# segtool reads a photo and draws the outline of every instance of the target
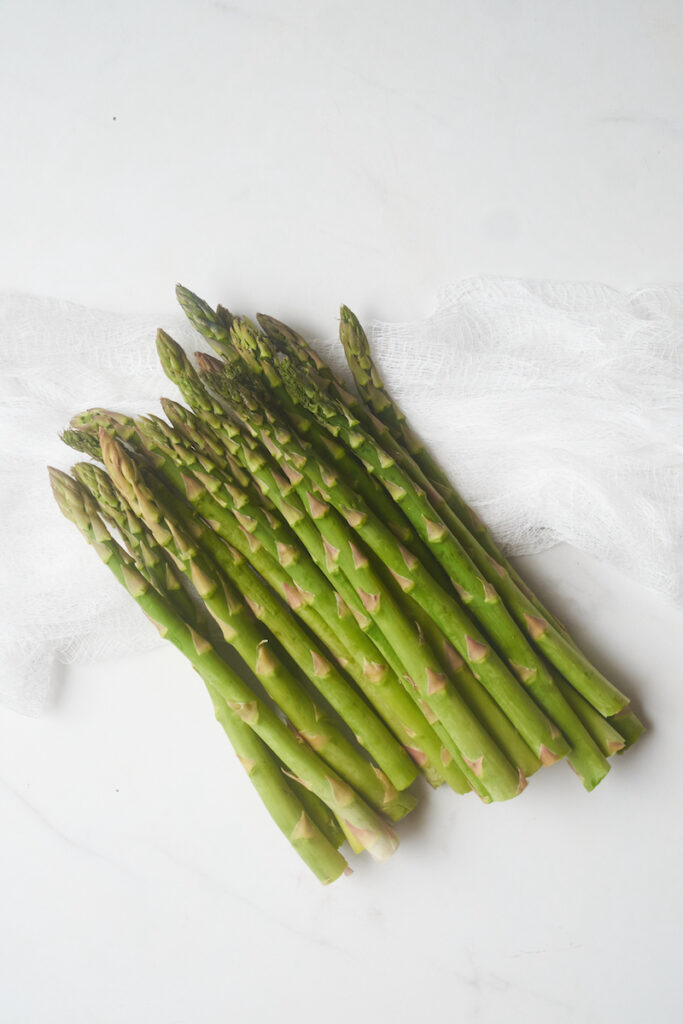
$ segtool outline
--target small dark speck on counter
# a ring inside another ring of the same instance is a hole
[[[115,116],[113,116],[112,120],[115,121],[117,120],[117,117]]]

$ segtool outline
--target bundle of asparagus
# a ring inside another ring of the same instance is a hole
[[[444,784],[459,794],[476,793],[485,803],[516,797],[534,772],[565,757],[589,791],[610,771],[609,757],[629,747],[644,731],[624,695],[591,664],[564,628],[530,590],[415,435],[381,382],[362,327],[348,307],[341,310],[340,338],[359,395],[354,395],[297,332],[271,317],[258,315],[258,326],[177,286],[179,304],[218,357],[197,353],[198,371],[178,344],[160,329],[156,342],[162,366],[188,405],[162,398],[166,419],[91,409],[74,417],[62,440],[95,460],[76,464],[71,475],[49,469],[53,490],[60,507],[165,637],[186,656],[206,684],[217,718],[275,823],[318,878],[328,884],[349,868],[339,849],[345,839],[355,854],[367,850],[379,862],[391,856],[399,842],[392,826],[416,805],[410,788],[421,773],[434,788]]]

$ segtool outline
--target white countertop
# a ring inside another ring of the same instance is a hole
[[[125,310],[169,309],[176,279],[246,313],[262,307],[325,334],[344,300],[364,319],[424,316],[439,286],[473,272],[597,279],[623,289],[680,278],[683,10],[672,1],[383,3],[125,2],[112,6],[67,2],[5,5],[0,15],[0,73],[12,100],[0,105],[2,225],[0,285]],[[682,759],[677,747],[683,711],[680,658],[683,611],[588,557],[561,546],[523,562],[599,662],[633,697],[651,729],[593,794],[586,794],[565,764],[539,774],[519,800],[490,807],[439,790],[401,825],[402,849],[384,866],[356,858],[354,875],[324,890],[312,879],[267,818],[226,742],[193,673],[173,649],[65,670],[54,706],[37,722],[0,709],[0,1018],[4,1024],[182,1024],[453,1020],[469,1024],[516,1024],[542,1017],[559,1024],[680,1018]]]

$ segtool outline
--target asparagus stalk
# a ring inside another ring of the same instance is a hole
[[[326,498],[320,504],[321,510],[329,500],[342,515],[328,518],[337,529],[337,543],[327,540],[345,553],[353,543],[352,534],[340,534],[342,518],[346,527],[353,528],[390,570],[404,592],[412,594],[435,621],[485,685],[543,762],[551,763],[569,748],[556,729],[537,707],[519,683],[505,667],[462,607],[434,581],[415,558],[409,554],[363,502],[338,476],[331,468],[312,458],[291,432],[275,418],[271,411],[258,422],[252,413],[242,410],[242,415],[249,420],[255,433],[285,470],[289,478],[310,508],[309,487]],[[239,391],[235,388],[235,401],[239,401]]]
[[[494,586],[489,567],[489,577],[481,571],[434,508],[424,490],[416,486],[406,472],[363,429],[357,421],[350,419],[342,405],[322,400],[308,388],[304,380],[288,374],[289,383],[306,397],[308,404],[328,430],[338,435],[363,458],[369,468],[382,482],[449,574],[460,596],[484,625],[492,639],[505,654],[521,676],[532,676],[528,685],[539,699],[556,699],[556,689],[543,664],[535,654],[529,642],[520,631]],[[613,714],[624,706],[628,699],[603,677],[544,620],[521,611],[522,627],[563,675],[604,714]],[[500,577],[495,583],[500,589],[510,577]]]
[[[121,584],[125,586],[162,634],[185,654],[204,680],[212,696],[217,715],[264,804],[280,829],[308,866],[324,884],[334,881],[348,868],[345,859],[325,837],[306,813],[267,752],[268,738],[274,738],[286,764],[306,778],[309,765],[317,779],[318,796],[345,814],[334,798],[334,786],[338,781],[352,796],[353,811],[359,810],[363,826],[370,820],[377,839],[367,839],[380,856],[394,852],[396,841],[387,826],[343,783],[335,777],[316,755],[300,745],[274,713],[259,701],[244,683],[216,653],[208,642],[185,623],[162,594],[155,590],[133,566],[129,557],[110,535],[86,491],[66,474],[50,468],[50,479],[56,499],[63,514],[74,523]]]
[[[351,581],[364,604],[366,613],[378,622],[380,628],[399,657],[421,697],[432,710],[454,742],[449,748],[456,757],[460,752],[466,764],[475,764],[483,770],[479,777],[483,785],[494,799],[506,799],[519,791],[519,779],[512,785],[509,764],[456,693],[448,685],[436,659],[426,643],[421,642],[413,624],[409,623],[375,572],[367,556],[353,536],[347,523],[329,505],[313,496],[301,473],[294,479],[290,467],[286,466],[291,482],[322,535],[327,566],[337,564]],[[484,767],[493,777],[488,779],[483,776]],[[486,747],[487,757],[480,761]]]
[[[184,621],[201,634],[210,638],[216,647],[216,642],[211,635],[215,624],[202,608],[195,604],[185,590],[174,566],[166,559],[164,550],[158,546],[151,533],[115,489],[106,471],[93,463],[78,463],[72,467],[72,474],[89,492],[97,504],[100,516],[119,530],[136,562],[137,567],[149,582],[164,594]],[[345,833],[331,811],[311,792],[294,780],[286,784],[272,763],[272,756],[257,737],[235,715],[215,691],[209,690],[217,716],[228,735],[245,769],[258,789],[259,775],[275,772],[279,788],[290,787],[309,816],[328,840],[337,848],[344,842]],[[245,753],[245,746],[249,746],[250,754]]]
[[[451,485],[446,477],[409,428],[404,415],[390,398],[372,362],[366,336],[354,314],[346,307],[341,308],[340,337],[357,384],[373,411],[402,441],[408,455],[402,466],[427,493],[434,507],[439,510],[444,521],[479,570],[491,578],[491,569],[495,571],[495,583],[516,619],[566,678],[604,715],[614,714],[627,699],[591,665],[568,635],[566,629],[545,609],[493,543],[484,527]],[[432,484],[435,479],[439,489]]]
[[[405,669],[374,620],[367,615],[360,599],[338,564],[328,559],[322,539],[301,500],[285,477],[273,471],[264,455],[245,444],[241,452],[242,458],[266,494],[270,496],[319,567],[326,575],[343,600],[352,610],[357,621],[372,639],[399,679],[404,680]],[[489,801],[490,797],[477,777],[453,749],[451,739],[430,710],[422,702],[419,708],[415,705],[412,696],[404,690],[403,694],[395,692],[392,697],[403,726],[409,733],[408,749],[425,771],[429,780],[433,780],[433,765],[437,764],[445,780],[456,792],[465,793],[472,787],[483,799]],[[205,514],[210,515],[213,526],[220,531],[220,513],[205,509]],[[197,493],[192,489],[190,495],[194,501]],[[235,444],[234,435],[230,443]]]
[[[610,719],[612,725],[622,737],[624,741],[624,745],[618,753],[623,753],[639,739],[645,731],[645,726],[631,709],[630,706],[628,706]]]
[[[327,644],[368,699],[385,719],[421,767],[430,768],[429,757],[422,744],[422,734],[427,733],[433,759],[435,749],[440,753],[440,745],[425,719],[404,691],[396,677],[312,559],[296,535],[254,502],[204,457],[200,466],[193,450],[183,445],[161,421],[148,421],[137,422],[143,441],[156,460],[158,470],[175,485],[210,524],[215,534],[239,550],[268,581],[272,583],[298,613],[305,609],[304,600],[310,599],[320,610],[320,616],[333,630]],[[165,410],[176,418],[183,411],[164,401]],[[199,444],[205,433],[195,426],[190,433]],[[289,582],[272,578],[275,566]],[[216,558],[216,541],[208,535]],[[442,781],[433,770],[428,777]],[[337,634],[345,646],[338,647]]]
[[[548,620],[557,630],[568,638],[565,628],[543,605],[539,599],[524,582],[512,564],[495,543],[486,527],[453,486],[444,472],[411,429],[403,412],[389,394],[372,358],[367,337],[358,319],[347,306],[342,306],[339,334],[348,363],[360,395],[376,418],[386,426],[395,439],[407,452],[424,475],[432,484],[464,526],[489,556],[506,570],[517,586],[528,598],[542,617]]]
[[[339,854],[340,860],[331,869],[332,859],[329,848],[319,849],[322,845],[319,840],[314,848],[315,858],[308,856],[312,838],[317,838],[316,830],[332,850],[338,850],[345,838],[344,832],[334,815],[318,796],[295,779],[286,780],[282,766],[273,756],[259,736],[243,721],[214,686],[208,683],[206,687],[212,702],[216,718],[226,733],[244,770],[276,824],[289,839],[294,849],[309,865],[323,884],[328,884],[344,873],[350,873],[350,869],[343,855]]]
[[[163,330],[157,333],[157,347],[163,368],[169,378],[177,385],[183,396],[195,413],[202,418],[224,443],[232,455],[245,457],[246,452],[252,451],[255,460],[258,456],[258,444],[227,416],[222,406],[209,394],[181,348]],[[452,759],[458,757],[451,751],[442,752],[442,772],[447,781],[458,791],[462,791],[461,773],[467,775],[467,770],[459,772],[451,769]],[[75,418],[74,426],[86,427],[89,419],[86,414]],[[343,591],[342,597],[348,604],[353,597],[358,600],[357,595]],[[323,569],[329,574],[333,571],[326,562]],[[320,564],[312,548],[308,548],[316,562]],[[297,531],[303,524],[290,522]],[[254,465],[248,465],[249,471],[254,472]],[[318,545],[321,541],[315,530]],[[464,766],[457,764],[461,771]]]
[[[195,539],[167,509],[158,493],[153,493],[139,467],[116,440],[102,430],[100,434],[100,444],[105,465],[115,485],[146,524],[159,544],[170,551],[178,567],[190,580],[223,632],[225,640],[234,647],[265,688],[308,742],[368,799],[396,820],[412,809],[416,801],[408,794],[399,794],[383,772],[363,759],[338,728],[311,699],[306,690],[280,660],[268,643],[269,635],[258,623],[259,606],[254,599],[256,618],[248,614],[244,603],[228,585],[215,564],[198,549]],[[328,698],[334,693],[346,717],[355,718],[360,743],[374,747],[379,740],[388,745],[393,742],[398,752],[404,753],[366,706],[363,721],[352,705],[353,696],[348,690],[340,697],[334,685],[345,684],[315,647],[305,646],[307,659],[314,662],[315,669],[310,676],[319,689],[324,685]],[[277,613],[276,608],[270,608],[271,620]],[[258,593],[258,598],[266,601],[266,593]]]
[[[301,405],[295,401],[284,386],[277,368],[275,354],[266,337],[258,333],[249,321],[243,318],[233,323],[230,333],[230,340],[237,355],[241,358],[247,372],[265,384],[273,393],[275,399],[291,420],[296,430],[315,445],[325,458],[331,457],[326,444],[316,427],[315,421]],[[391,501],[371,476],[364,472],[356,459],[343,448],[337,447],[338,470],[349,479],[380,516],[388,516],[396,535],[405,543],[409,543],[413,535],[410,525],[402,516],[397,516],[391,505]],[[223,378],[223,368],[211,374],[212,364],[202,353],[200,363],[211,375],[213,383],[220,390]],[[221,352],[225,347],[225,342],[221,347]]]
[[[349,511],[355,518],[353,523],[360,535],[367,534],[376,551],[385,551],[385,558],[399,584],[419,602],[431,615],[458,652],[469,664],[476,678],[480,679],[540,759],[547,764],[559,750],[544,742],[545,750],[535,744],[528,722],[520,717],[524,709],[519,694],[528,700],[527,694],[533,695],[539,702],[525,709],[539,716],[541,707],[549,717],[545,719],[553,745],[561,743],[560,750],[567,750],[566,740],[572,748],[568,759],[586,788],[593,789],[609,771],[609,764],[582,723],[554,685],[554,680],[541,660],[536,661],[545,674],[539,682],[540,672],[525,672],[519,671],[520,679],[527,688],[510,697],[509,684],[511,677],[473,621],[460,605],[436,590],[434,581],[425,574],[421,566],[404,555],[401,563],[393,551],[394,565],[390,563],[387,547],[391,542],[385,531],[383,538],[379,536],[378,524],[370,521],[367,510],[353,503],[353,495],[340,491],[339,481],[332,482],[329,476],[317,481],[317,467],[309,460],[303,464],[300,451],[289,472],[313,472],[313,479],[323,486],[327,484],[327,496],[349,517]],[[426,599],[430,602],[440,599],[439,614],[434,614]],[[450,602],[450,617],[444,614],[444,597]],[[563,737],[553,735],[555,730],[553,722],[562,729]],[[283,431],[277,434],[278,445],[283,449]],[[508,693],[501,687],[501,679],[508,684]]]
[[[538,760],[528,751],[519,750],[520,739],[513,727],[500,720],[501,716],[491,709],[491,718],[498,721],[498,730],[507,736],[508,741],[518,750],[518,759],[524,763],[532,765],[532,771],[538,767]],[[234,390],[224,375],[221,379],[216,372],[209,374],[202,374],[203,379],[208,379],[225,398],[229,399]],[[474,692],[471,684],[475,682],[468,669],[463,668],[463,687],[469,686],[470,692]],[[486,696],[480,697],[477,693],[475,699],[479,698],[479,707],[481,711],[486,704]],[[247,406],[252,413],[258,413],[259,407],[256,401]],[[251,458],[253,463],[254,453],[247,453],[247,462]],[[254,466],[250,462],[250,468],[254,471]],[[339,588],[339,577],[335,585]],[[272,488],[267,492],[272,496]],[[389,647],[389,657],[391,652]]]
[[[435,467],[425,452],[425,463],[420,467],[418,456],[424,450],[409,429],[401,412],[390,400],[379,377],[375,377],[364,332],[351,312],[343,306],[340,335],[348,361],[360,390],[376,416],[399,437],[418,464],[393,444],[387,446],[389,453],[434,500],[434,506],[441,508],[444,503],[422,471],[433,472]],[[301,337],[276,321],[260,317],[259,322],[269,334],[284,343],[280,346],[313,376],[319,391],[327,390],[321,384],[333,382],[339,398],[344,402],[340,384],[331,371],[318,358],[311,358],[311,351]],[[607,720],[589,705],[582,696],[561,680],[554,679],[566,702],[570,704],[582,724],[605,756],[609,756],[619,748],[621,740]],[[490,570],[491,559],[448,508],[446,521],[461,542],[480,570]],[[386,444],[388,433],[374,417],[363,416],[357,405],[346,401],[346,411],[352,410],[364,426],[369,427],[375,438]],[[518,596],[516,585],[511,588],[513,597],[524,599],[528,596],[534,603],[533,609],[527,600],[523,607],[527,614],[532,614],[542,606],[522,583],[523,594]],[[585,731],[577,729],[578,723],[574,717],[570,729],[574,743],[585,744]],[[507,575],[505,568],[493,561],[498,575]],[[566,631],[553,619],[552,623],[567,640]],[[461,506],[474,522],[473,514],[461,500]],[[448,480],[441,473],[440,481],[447,486]],[[594,755],[594,750],[588,749],[588,755]],[[503,589],[507,596],[511,589]],[[516,575],[512,569],[513,582]]]
[[[306,666],[309,677],[356,732],[357,737],[369,748],[397,788],[403,789],[415,779],[416,768],[388,732],[380,720],[370,714],[368,709],[327,661],[321,649],[291,621],[279,604],[273,602],[271,593],[245,566],[241,553],[222,543],[212,530],[186,515],[188,511],[169,490],[164,492],[164,500],[179,524],[192,531],[194,541],[198,541],[247,598],[253,611],[263,619],[297,664]],[[164,448],[163,422],[138,421],[137,425],[124,430],[130,439],[132,429],[138,430],[146,441],[157,465],[180,491],[197,500],[201,482],[196,481],[193,488],[190,472],[180,473],[168,458],[168,445]],[[236,523],[229,518],[225,524],[224,509],[208,496],[201,509],[229,544],[238,543],[245,538]],[[358,674],[365,684],[369,696],[375,699],[384,689],[379,666],[368,664]],[[253,544],[245,544],[246,554],[254,560],[256,568],[262,571],[264,567],[258,559],[253,559],[255,552]],[[412,746],[409,751],[420,765],[422,752]],[[187,448],[184,470],[189,470],[188,458],[192,464],[193,456]],[[289,588],[286,594],[291,604],[296,604]],[[400,697],[404,698],[398,682],[394,679]],[[113,422],[110,414],[98,419]],[[214,485],[219,484],[219,476],[213,476]],[[399,711],[409,702],[402,699]],[[210,468],[210,463],[204,458],[204,468]],[[122,428],[128,420],[119,418]],[[411,722],[420,715],[407,716]],[[416,741],[407,734],[408,743]],[[159,506],[159,493],[155,498]]]
[[[472,772],[443,746],[439,727],[435,724],[432,729],[419,709],[404,692],[395,706],[409,735],[409,752],[423,768],[433,783],[440,781],[432,766],[437,765],[445,781],[458,793],[468,792],[471,785],[485,799],[487,794]],[[332,581],[336,580],[340,572],[337,567],[327,565],[324,560],[322,541],[314,525],[302,512],[301,518],[293,504],[299,500],[295,493],[285,499],[286,489],[292,489],[286,479],[282,477],[279,485],[273,484],[273,477],[264,462],[258,469],[258,463],[250,461],[249,465],[263,489],[280,498],[280,507],[311,552]],[[131,419],[99,410],[91,410],[74,418],[79,427],[92,430],[94,426],[103,424],[133,441],[139,429],[143,431],[146,443],[150,442],[149,429],[141,422],[135,423]],[[206,495],[201,496],[194,486],[190,486],[185,493],[195,506],[227,540],[235,540],[234,535],[226,531],[225,511]],[[160,472],[167,477],[173,485],[184,486],[174,474],[176,470],[167,460],[161,461],[161,450],[152,444],[151,454]],[[349,585],[349,590],[344,592],[345,599],[358,606],[354,613],[369,632],[376,625],[365,613],[358,597]],[[238,450],[233,441],[225,439],[233,451]],[[251,557],[256,550],[249,546],[246,553]],[[378,643],[383,634],[373,634]],[[385,644],[384,650],[389,651],[395,660],[389,646]],[[398,672],[403,673],[403,667],[399,665]],[[316,540],[312,544],[311,533]],[[249,448],[250,457],[255,455]],[[281,494],[279,487],[286,488]],[[181,411],[177,406],[175,415]],[[291,512],[296,512],[292,520]]]
[[[256,376],[257,390],[253,397],[253,409],[258,412],[260,384],[264,384],[270,392],[270,400],[276,403],[294,430],[314,448],[326,462],[330,462],[353,489],[362,496],[380,519],[385,522],[395,535],[421,562],[427,571],[443,584],[448,582],[448,578],[433,555],[416,534],[401,511],[391,498],[348,448],[320,430],[317,422],[307,409],[283,388],[271,354],[265,364],[271,371],[267,374],[260,373]],[[202,382],[230,405],[232,386],[225,364],[203,353],[196,353]],[[241,352],[247,338],[255,337],[253,329],[246,321],[239,321],[233,329],[232,335],[236,340]],[[252,358],[246,362],[250,372],[255,364]]]
[[[212,427],[222,438],[234,455],[240,450],[245,463],[259,480],[265,491],[277,501],[278,493],[281,500],[279,506],[282,510],[288,509],[285,515],[296,531],[312,525],[304,514],[303,504],[298,508],[294,508],[291,494],[286,497],[282,488],[289,490],[290,486],[284,477],[279,480],[267,470],[260,458],[244,436],[233,430],[226,437],[222,431],[223,422],[209,411],[209,401],[204,397],[196,403],[196,408],[204,410],[204,414],[210,417]],[[465,792],[471,787],[486,801],[490,801],[491,797],[480,779],[454,745],[453,740],[431,710],[430,721],[441,743],[439,762],[440,770],[450,786],[458,792]],[[315,535],[315,542],[311,543],[310,533],[304,530],[304,540],[317,562],[322,556],[323,548],[319,534],[313,525],[312,531]],[[326,558],[320,565],[338,587],[343,575],[334,563]],[[193,382],[189,388],[182,376],[173,377],[190,400],[195,396],[197,384]],[[415,752],[415,743],[419,741],[421,749],[428,750],[423,724],[420,732],[416,733],[411,749]],[[359,602],[356,593],[352,590],[342,592],[345,600]],[[520,778],[515,793],[519,792],[526,783]],[[236,443],[237,437],[243,442],[243,449]],[[362,610],[353,612],[361,617],[365,614]],[[77,417],[81,425],[85,422],[83,417]],[[421,701],[422,710],[427,706]],[[480,766],[477,760],[475,767]],[[265,474],[266,482],[262,482]],[[378,639],[382,635],[380,629]]]
[[[362,853],[363,847],[356,843],[355,837],[343,823],[343,819],[339,820],[334,813],[315,793],[308,789],[298,780],[289,776],[287,783],[296,798],[301,804],[305,812],[335,849],[339,849],[345,841],[353,837],[354,842],[352,846],[353,853]],[[281,762],[275,761],[281,773],[287,775],[287,769]],[[265,748],[270,758],[274,758],[272,754]],[[351,869],[347,868],[345,873],[351,873]],[[248,765],[244,767],[248,772]]]
[[[528,779],[541,767],[540,759],[535,755],[509,720],[486,690],[475,678],[468,666],[433,621],[415,601],[408,596],[400,596],[407,602],[419,628],[427,638],[450,680],[496,742],[511,763]]]
[[[454,701],[458,707],[459,698],[448,693],[442,694],[438,687],[442,680],[442,674],[427,675],[423,672],[423,689],[436,688],[436,693],[426,695],[427,704],[433,702],[446,708],[448,714],[454,718],[454,724],[466,741],[462,758],[450,735],[453,725],[449,727],[449,744],[448,757],[442,760],[446,770],[454,757],[466,777],[477,778],[494,799],[506,799],[517,794],[523,787],[524,783],[498,750],[467,708],[463,709],[462,721],[452,710],[448,710]],[[402,637],[400,642],[411,652],[410,656],[418,665],[420,652],[416,646],[414,650],[408,640]],[[78,426],[87,425],[93,413],[74,418]],[[399,616],[399,636],[405,625],[404,620]],[[490,774],[494,778],[491,786],[486,780]],[[202,399],[197,405],[206,404],[206,399]],[[107,435],[101,433],[100,444]],[[485,764],[483,758],[484,750],[487,754]],[[220,427],[220,421],[213,425]]]
[[[603,716],[579,693],[562,677],[555,676],[555,681],[565,700],[571,707],[583,726],[605,757],[609,757],[623,749],[624,743],[623,738],[608,719]]]
[[[193,325],[233,369],[241,362],[251,373],[263,379],[276,391],[278,398],[292,418],[297,429],[305,436],[312,424],[311,419],[302,409],[298,409],[282,385],[275,364],[274,351],[266,335],[259,335],[247,319],[231,318],[228,326],[226,320],[213,311],[209,305],[189,290],[178,284],[176,291],[180,304]],[[361,493],[380,516],[386,517],[401,540],[405,543],[410,542],[412,534],[408,523],[391,511],[391,504],[381,487],[376,487],[376,481],[359,471],[357,463],[341,449],[339,457],[343,461],[340,470],[350,476]],[[324,440],[317,435],[315,443],[324,447]],[[167,344],[171,339],[161,331],[161,335]],[[431,558],[429,552],[421,551],[421,555]],[[197,353],[205,360],[206,355]]]

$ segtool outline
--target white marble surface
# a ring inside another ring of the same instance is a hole
[[[595,278],[625,288],[680,277],[683,11],[676,2],[249,3],[131,2],[97,5],[8,2],[0,12],[0,66],[6,101],[0,105],[1,285],[124,309],[169,308],[176,278],[243,310],[265,305],[322,333],[342,300],[367,318],[424,315],[439,284],[476,272]],[[610,569],[565,547],[525,561],[601,663],[636,699],[652,728],[593,795],[586,795],[564,765],[539,775],[519,801],[490,808],[439,791],[403,825],[400,854],[381,868],[360,859],[354,875],[325,890],[316,885],[268,822],[213,719],[202,689],[173,650],[67,670],[55,706],[37,722],[0,710],[0,1020],[9,1024],[193,1024],[434,1019],[513,1024],[542,1016],[561,1024],[611,1019],[675,1021],[680,1017],[681,854],[679,733],[683,704],[679,650],[683,613]]]

